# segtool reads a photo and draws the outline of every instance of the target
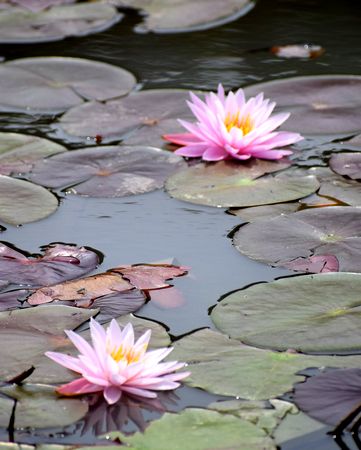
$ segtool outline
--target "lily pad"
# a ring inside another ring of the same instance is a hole
[[[95,148],[85,148],[53,156],[35,164],[28,178],[37,183],[49,187],[56,188],[71,187],[69,193],[96,197],[121,197],[149,192],[162,187],[166,178],[175,171],[185,166],[183,158],[165,151],[150,147],[112,146]]]
[[[221,4],[218,0],[201,0],[197,2],[190,0],[116,0],[102,0],[107,3],[139,9],[141,9],[145,16],[142,24],[136,26],[135,30],[142,33],[147,32],[165,33],[186,32],[209,29],[235,20],[249,12],[254,7],[254,2],[250,0],[223,0]]]
[[[361,112],[361,76],[351,75],[321,75],[319,76],[307,76],[288,78],[249,86],[245,90],[247,97],[255,95],[263,91],[266,97],[276,101],[279,109],[291,112],[291,116],[280,129],[296,132],[307,135],[336,135],[361,132],[361,123],[359,119]]]
[[[288,166],[289,162],[274,162],[255,160],[247,163],[227,162],[220,162],[213,164],[199,164],[180,171],[168,178],[165,187],[170,196],[187,202],[211,206],[222,207],[252,206],[284,202],[304,197],[316,191],[319,186],[317,179],[312,176],[274,177],[270,176],[260,178],[262,174],[273,172]]]
[[[71,372],[58,365],[54,365],[49,359],[45,357],[44,352],[50,350],[72,352],[74,347],[64,334],[64,329],[73,329],[96,314],[97,310],[87,310],[58,305],[60,306],[43,306],[35,308],[20,309],[8,312],[0,312],[0,337],[2,342],[7,342],[0,348],[0,357],[3,363],[0,368],[0,380],[5,381],[9,380],[34,365],[35,370],[29,378],[30,382],[51,383],[56,383],[70,380],[74,377]]]
[[[361,178],[361,153],[342,153],[340,154],[336,154],[331,157],[329,164],[333,171],[341,175],[345,175],[351,178],[356,180]]]
[[[133,75],[124,69],[109,64],[80,58],[62,57],[37,57],[13,60],[0,65],[0,110],[18,112],[51,114],[64,111],[74,106],[82,104],[86,100],[97,100],[101,101],[125,95],[134,87],[136,81]],[[21,95],[18,94],[21,88]]]
[[[213,310],[211,314],[212,319],[218,329],[231,337],[247,344],[259,347],[281,350],[293,349],[304,352],[314,352],[341,353],[361,350],[361,344],[358,331],[361,323],[360,303],[358,293],[361,287],[361,275],[346,273],[330,273],[310,276],[291,277],[285,278],[269,283],[260,283],[243,290],[237,291],[225,297]]]
[[[3,175],[19,174],[20,173],[29,171],[35,161],[54,154],[66,151],[66,148],[49,140],[33,136],[14,133],[10,133],[0,132],[0,173]]]
[[[12,290],[4,292],[0,292],[0,311],[8,311],[14,309],[16,309],[22,306],[22,301],[24,301],[29,294],[29,291],[28,291],[24,289],[15,289],[17,290]]]
[[[275,444],[261,429],[247,421],[228,415],[196,408],[189,408],[177,414],[166,413],[162,418],[150,424],[143,433],[136,433],[130,437],[119,433],[112,433],[111,438],[116,438],[127,444],[127,448],[134,450],[169,450],[169,447],[173,450],[207,450],[211,449],[218,450],[241,449],[254,450],[276,450]]]
[[[16,400],[17,400],[15,412],[15,421],[14,426],[16,429],[28,427],[34,428],[63,427],[71,424],[81,419],[88,412],[88,406],[87,402],[77,399],[64,399],[58,397],[55,393],[55,388],[52,386],[26,384],[22,386],[10,385],[0,386],[0,392]],[[6,427],[10,421],[0,421],[0,426]]]
[[[15,284],[35,286],[40,286],[49,285],[63,281],[77,278],[95,269],[100,262],[98,254],[94,251],[83,247],[78,247],[74,245],[55,244],[51,244],[42,247],[44,254],[43,256],[35,255],[27,256],[25,252],[22,252],[8,246],[4,243],[0,242],[0,280]]]
[[[204,328],[175,342],[175,348],[171,355],[172,360],[186,361],[191,375],[182,382],[193,387],[198,387],[216,394],[236,396],[246,399],[255,400],[263,400],[278,396],[292,389],[293,384],[303,379],[295,373],[309,367],[359,367],[361,360],[361,356],[357,355],[349,356],[310,356],[294,353],[282,353],[250,347],[219,333]],[[264,310],[263,315],[267,316]]]
[[[12,178],[0,174],[0,221],[14,225],[18,225],[32,222],[40,220],[55,212],[58,207],[58,199],[46,189],[42,187],[26,181]]]
[[[18,5],[29,10],[33,12],[41,11],[51,6],[53,6],[65,4],[75,3],[76,0],[10,0],[10,2],[16,5]]]
[[[0,11],[0,42],[8,44],[23,43],[31,43],[55,41],[61,40],[69,36],[82,36],[103,31],[115,24],[123,17],[115,8],[110,5],[88,2],[90,3],[84,3],[54,6],[46,10],[33,12],[19,6],[4,9]]]
[[[286,215],[297,211],[301,204],[297,202],[293,202],[291,203],[284,203],[269,205],[265,205],[246,208],[232,209],[228,210],[227,212],[232,215],[238,216],[243,220],[247,222],[253,222],[260,219],[269,219],[281,215]]]
[[[91,102],[72,108],[61,117],[59,124],[55,124],[55,129],[60,128],[61,132],[84,140],[88,137],[101,136],[103,142],[122,139],[126,144],[161,146],[166,143],[160,137],[166,133],[176,133],[182,131],[182,126],[178,123],[177,118],[192,118],[192,114],[186,103],[189,97],[189,91],[178,89],[156,89],[130,93],[132,94],[122,99],[109,101],[105,103]]]
[[[295,402],[299,408],[313,418],[327,424],[335,426],[350,414],[357,407],[361,405],[361,369],[356,368],[354,369],[333,370],[309,378],[303,383],[295,385]]]
[[[346,272],[361,272],[360,252],[361,246],[361,208],[353,207],[334,206],[336,207],[308,209],[285,216],[280,216],[269,219],[260,220],[242,227],[233,235],[233,243],[237,250],[250,258],[276,266],[281,266],[297,270],[297,266],[301,263],[309,263],[308,272],[315,268],[312,257],[317,256],[332,256],[338,259],[339,271]]]

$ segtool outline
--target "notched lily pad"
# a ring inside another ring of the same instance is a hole
[[[295,385],[295,395],[294,400],[299,408],[313,418],[327,424],[335,426],[349,415],[353,411],[361,405],[361,369],[356,368],[352,369],[342,369],[329,371],[306,379],[306,382]]]
[[[53,156],[35,164],[28,178],[37,183],[48,187],[57,188],[71,187],[68,192],[93,197],[121,197],[149,192],[162,187],[165,179],[173,172],[185,166],[183,159],[176,155],[152,147],[136,146],[106,146],[97,148],[85,148]]]
[[[336,154],[332,156],[329,162],[331,169],[335,172],[341,175],[345,175],[351,178],[357,180],[361,179],[361,153],[339,153],[341,154]]]
[[[191,375],[182,382],[193,387],[198,387],[217,394],[237,396],[241,398],[253,400],[262,400],[272,398],[291,390],[294,383],[301,380],[296,373],[309,367],[359,367],[361,360],[361,356],[357,355],[349,356],[310,356],[294,353],[282,353],[250,347],[219,333],[207,329],[203,329],[176,341],[174,350],[169,358],[187,362]],[[263,316],[267,315],[263,309]]]
[[[207,450],[211,449],[218,450],[238,449],[243,448],[249,450],[277,450],[272,439],[268,437],[264,431],[249,422],[227,414],[222,414],[215,411],[209,411],[202,409],[190,408],[175,414],[167,413],[160,419],[151,423],[143,433],[136,433],[131,436],[124,435],[118,432],[111,433],[111,437],[127,444],[131,450],[141,450],[145,448],[151,450],[182,450],[186,448],[190,450]]]
[[[101,136],[103,142],[122,139],[128,145],[149,145],[157,147],[161,147],[165,145],[162,134],[182,132],[182,127],[178,122],[176,118],[191,119],[192,115],[186,103],[189,97],[189,91],[178,89],[155,89],[133,92],[125,98],[109,101],[105,103],[91,102],[72,108],[62,116],[58,124],[53,125],[55,129],[61,128],[61,136],[65,133],[71,137],[76,137],[83,141],[88,137]]]
[[[55,41],[61,40],[69,36],[82,36],[103,31],[118,22],[124,16],[117,12],[115,8],[110,5],[102,4],[98,2],[89,2],[76,4],[59,4],[45,10],[34,10],[34,8],[24,8],[19,5],[0,10],[0,42],[8,44],[23,43],[31,43]],[[44,1],[37,2],[30,0],[31,4],[39,3],[44,7]],[[54,4],[54,0],[47,2],[48,6]],[[59,1],[56,3],[65,3],[65,1]]]
[[[304,210],[285,216],[280,216],[270,219],[260,220],[242,227],[234,234],[233,241],[235,248],[243,254],[253,259],[276,266],[286,267],[296,271],[300,269],[310,272],[318,267],[322,269],[323,265],[314,264],[316,255],[330,258],[335,257],[339,264],[338,270],[344,272],[361,272],[360,252],[361,248],[361,208],[336,206],[331,208],[319,208]],[[335,266],[334,258],[330,263]]]
[[[53,284],[79,277],[95,269],[100,262],[99,256],[95,251],[82,247],[78,247],[74,245],[60,244],[51,244],[42,247],[43,252],[43,256],[35,255],[29,255],[6,245],[6,244],[0,241],[0,280],[15,284],[35,286],[41,286]]]
[[[97,100],[101,101],[125,95],[134,87],[136,81],[133,75],[124,69],[109,64],[80,58],[62,57],[37,57],[13,60],[0,65],[0,110],[18,112],[51,114],[64,111],[74,106],[82,104],[86,100]],[[21,95],[18,94],[21,88]]]
[[[14,133],[10,133],[0,132],[0,173],[3,175],[19,174],[30,170],[34,162],[45,157],[58,153],[65,152],[66,148],[49,140],[33,136]]]
[[[280,129],[296,132],[307,135],[333,135],[350,134],[361,131],[361,123],[359,119],[361,112],[361,76],[351,75],[322,75],[320,76],[308,76],[289,78],[253,85],[245,89],[247,97],[255,95],[260,92],[264,92],[265,96],[277,102],[278,109],[291,112],[291,116]]]
[[[56,197],[45,188],[23,180],[11,178],[0,174],[0,221],[14,225],[19,225],[40,220],[55,212],[58,207],[58,201]]]
[[[275,177],[271,176],[261,178],[262,175],[283,169],[289,165],[288,161],[273,162],[256,160],[244,163],[240,163],[228,161],[209,164],[199,164],[180,171],[168,178],[165,187],[170,196],[187,202],[218,207],[234,207],[262,205],[289,201],[304,197],[316,191],[319,186],[317,179],[312,176]]]
[[[37,428],[62,427],[69,425],[81,419],[88,412],[88,404],[84,400],[59,398],[56,394],[53,386],[30,384],[26,384],[21,386],[13,385],[0,386],[0,393],[17,400],[15,412],[15,421],[14,425],[15,429],[26,428],[26,427]],[[0,421],[0,426],[7,427],[9,422],[5,423]]]
[[[361,304],[359,293],[361,286],[361,275],[348,273],[330,273],[316,275],[284,278],[270,283],[260,283],[243,290],[237,291],[227,296],[212,310],[211,317],[217,328],[231,337],[247,344],[265,348],[273,348],[281,351],[292,349],[303,352],[334,353],[347,353],[361,350],[359,331],[361,320],[360,310]]]
[[[222,25],[237,19],[247,13],[253,8],[254,4],[253,0],[223,0],[221,3],[216,0],[201,0],[197,2],[190,0],[116,0],[103,0],[104,2],[124,7],[131,7],[137,9],[141,9],[145,16],[142,24],[136,26],[135,30],[142,33],[151,31],[158,33],[164,33],[187,32],[207,29]]]

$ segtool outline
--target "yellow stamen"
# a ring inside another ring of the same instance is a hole
[[[230,116],[232,115],[227,115],[224,122],[227,129],[227,131],[229,131],[234,127],[238,128],[238,129],[242,130],[243,134],[244,135],[248,134],[254,127],[253,122],[250,115],[248,115],[244,117],[240,117],[238,112],[236,115]]]
[[[142,346],[142,348],[137,350],[137,351],[133,348],[125,348],[121,345],[117,347],[113,347],[113,349],[109,352],[111,357],[117,362],[124,361],[126,361],[128,365],[129,364],[139,361],[141,357],[147,349],[147,345],[146,344]]]

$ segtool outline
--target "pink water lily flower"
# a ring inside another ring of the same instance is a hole
[[[160,363],[172,350],[172,348],[163,348],[146,352],[152,331],[146,331],[135,343],[134,338],[134,331],[132,326],[129,322],[122,330],[114,318],[106,330],[96,321],[91,319],[90,326],[92,346],[78,334],[69,330],[64,331],[81,354],[75,357],[55,352],[45,352],[46,356],[67,368],[81,374],[81,378],[75,380],[58,388],[57,393],[70,396],[103,391],[104,398],[109,404],[113,404],[119,400],[123,392],[133,395],[151,398],[157,397],[154,391],[163,390],[171,390],[176,388],[180,385],[178,381],[188,376],[189,372],[173,373],[186,365],[178,361]]]
[[[263,98],[263,92],[246,101],[243,89],[238,89],[235,93],[231,92],[225,95],[223,87],[220,83],[217,94],[213,93],[206,94],[204,101],[190,92],[191,101],[186,102],[198,121],[195,123],[179,120],[182,126],[187,129],[189,133],[171,134],[163,136],[167,141],[183,146],[174,153],[187,157],[201,157],[207,161],[217,161],[229,158],[235,158],[239,160],[245,160],[253,157],[267,159],[279,159],[292,153],[290,150],[279,150],[280,147],[287,146],[303,139],[300,134],[291,132],[275,131],[289,117],[290,113],[280,113],[271,115],[276,103]]]

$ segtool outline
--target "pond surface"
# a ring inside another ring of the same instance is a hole
[[[299,75],[318,74],[359,74],[361,70],[360,46],[361,38],[361,3],[349,0],[341,2],[334,0],[260,0],[256,7],[244,17],[218,28],[190,33],[159,35],[134,33],[133,26],[141,20],[136,12],[128,10],[124,20],[107,31],[81,38],[69,38],[61,42],[42,44],[0,46],[0,55],[7,60],[35,56],[72,56],[93,59],[126,68],[136,76],[140,88],[177,88],[214,90],[220,81],[228,89],[259,82]],[[185,304],[175,309],[161,307],[149,302],[135,315],[164,323],[173,337],[177,337],[203,327],[214,327],[207,312],[225,294],[257,282],[268,281],[294,273],[285,269],[275,268],[253,261],[239,254],[232,246],[228,234],[241,223],[239,218],[225,213],[223,209],[188,204],[171,198],[159,190],[148,194],[118,199],[99,199],[83,198],[59,193],[61,205],[55,214],[44,220],[18,227],[8,226],[1,239],[34,254],[39,252],[39,247],[52,242],[74,243],[91,247],[104,254],[104,261],[96,271],[102,272],[112,267],[125,264],[148,263],[175,258],[175,263],[190,267],[189,276],[176,279],[172,282],[183,294]],[[40,117],[0,113],[0,131],[15,131],[43,136],[49,124]],[[269,52],[270,46],[300,43],[320,45],[326,50],[321,57],[313,59],[281,59]],[[283,450],[315,449],[319,450],[339,448],[322,430],[288,442],[281,446]],[[95,443],[94,430],[87,431],[82,437],[77,427],[68,427],[64,434],[45,433],[50,442],[73,443]],[[180,388],[176,394],[180,399],[174,409],[207,405],[213,396],[187,388]],[[44,437],[21,432],[15,439],[22,442],[40,442]],[[67,143],[68,148],[76,148],[78,144]],[[147,418],[154,417],[149,412]]]

